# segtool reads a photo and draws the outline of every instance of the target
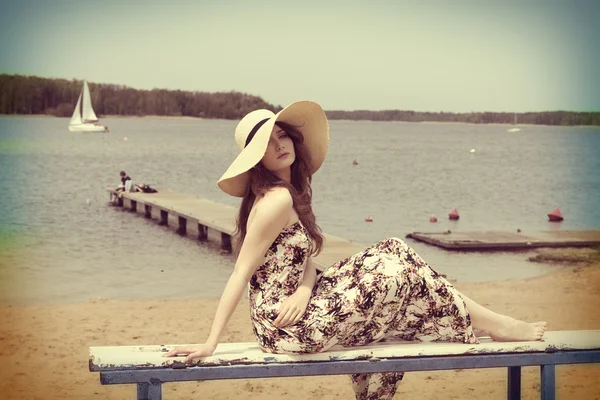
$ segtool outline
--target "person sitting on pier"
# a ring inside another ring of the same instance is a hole
[[[115,189],[115,193],[111,197],[111,202],[116,204],[121,196],[123,192],[130,192],[133,186],[135,192],[135,188],[131,179],[123,169],[120,174],[121,183]]]
[[[131,179],[123,169],[121,172],[120,170],[120,176],[121,182],[117,188],[116,187],[116,191],[124,191],[126,190],[127,182],[129,181],[131,185]]]
[[[164,356],[186,355],[186,362],[212,355],[233,312],[248,285],[251,319],[257,342],[263,351],[271,353],[314,353],[326,351],[335,345],[354,347],[376,342],[384,338],[479,343],[473,329],[486,330],[495,341],[529,341],[542,340],[547,322],[526,323],[494,312],[480,305],[456,289],[401,239],[389,238],[334,264],[317,277],[313,256],[320,252],[324,239],[312,209],[312,176],[322,166],[329,144],[329,125],[323,109],[315,102],[299,100],[275,114],[268,110],[257,110],[246,115],[237,126],[234,138],[241,152],[217,183],[226,194],[242,198],[237,223],[238,258],[219,302],[208,338],[203,345],[176,347]],[[351,382],[357,399],[392,399],[404,372],[391,372],[351,375]]]
[[[157,193],[157,190],[151,187],[149,186],[151,185],[140,183],[142,184],[135,184],[135,187],[136,191],[140,191],[144,193]]]

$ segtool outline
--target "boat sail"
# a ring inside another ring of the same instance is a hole
[[[83,87],[79,97],[68,127],[69,131],[74,132],[107,132],[108,128],[100,123],[98,118],[95,113],[92,106],[90,93],[88,85],[85,80]]]
[[[517,114],[515,111],[514,116],[514,122],[513,124],[515,127],[508,129],[507,132],[518,132],[522,129],[516,127],[517,123]]]

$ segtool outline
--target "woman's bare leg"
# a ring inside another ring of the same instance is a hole
[[[494,312],[480,305],[461,293],[460,295],[464,300],[471,318],[473,328],[483,330],[489,332],[493,340],[498,341],[530,341],[541,340],[546,329],[546,321],[528,323],[503,315]]]

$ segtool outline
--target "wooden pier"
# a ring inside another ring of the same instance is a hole
[[[519,250],[543,247],[557,248],[562,247],[591,247],[600,245],[600,231],[546,231],[524,232],[491,232],[462,232],[426,233],[416,232],[408,234],[407,237],[449,250],[472,251],[503,250]]]
[[[221,242],[221,251],[228,253],[232,252],[231,237],[235,230],[236,208],[193,196],[179,193],[166,189],[161,189],[156,193],[130,192],[120,194],[117,205],[128,209],[133,212],[142,213],[148,218],[157,219],[160,225],[175,226],[178,233],[184,236],[195,234],[200,242],[211,240]],[[589,247],[600,245],[600,231],[549,231],[512,233],[511,232],[443,232],[423,233],[419,232],[409,233],[406,237],[440,247],[447,250],[472,251],[481,251],[498,250],[503,251],[528,249],[540,247]],[[317,267],[320,271],[341,260],[364,250],[366,246],[348,241],[336,236],[325,234],[325,245],[322,251],[315,259]],[[111,198],[116,192],[112,189],[108,189]]]
[[[158,189],[158,193],[128,192],[121,192],[116,205],[126,208],[133,212],[142,213],[148,218],[158,219],[159,225],[176,226],[176,232],[184,236],[193,233],[197,235],[197,239],[202,242],[209,240],[220,240],[221,246],[221,251],[228,253],[232,252],[231,237],[235,230],[236,208],[193,196],[179,193],[166,189]],[[364,250],[366,247],[329,234],[324,234],[326,244],[323,250],[315,259],[318,269],[322,271],[336,262]],[[112,189],[108,189],[111,199],[116,192]]]

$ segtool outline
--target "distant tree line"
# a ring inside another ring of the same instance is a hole
[[[212,93],[205,92],[157,89],[147,90],[138,90],[121,85],[88,83],[95,112],[98,116],[109,115],[140,116],[148,115],[201,117],[206,118],[239,119],[252,110],[264,108],[277,112],[282,107],[269,104],[260,97],[232,91]],[[333,110],[326,112],[329,119],[422,122],[427,121],[477,123],[515,123],[555,125],[600,125],[600,112],[580,112],[558,111],[518,113],[493,112],[452,113],[448,112],[422,112],[399,110],[372,111],[368,110],[345,111]],[[30,76],[0,74],[0,114],[43,114],[65,117],[71,117],[84,81],[75,80],[53,79]]]
[[[259,97],[237,92],[222,92],[214,93],[159,89],[147,90],[138,90],[121,85],[88,83],[95,113],[100,116],[109,115],[142,116],[147,115],[200,117],[205,118],[238,119],[254,109],[266,108],[276,112],[280,109],[271,105]],[[84,82],[77,80],[54,79],[27,76],[0,74],[0,114],[44,114],[65,117],[71,117]]]
[[[462,113],[440,112],[422,112],[398,110],[372,111],[367,110],[349,111],[339,111],[326,111],[329,119],[365,120],[380,121],[397,121],[420,122],[430,121],[435,122],[456,122],[482,124],[495,123],[511,124],[516,123],[521,124],[566,125],[593,125],[600,126],[600,112],[582,112],[558,111],[515,113],[497,112],[480,112]]]

